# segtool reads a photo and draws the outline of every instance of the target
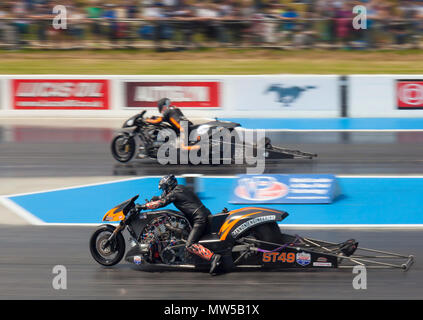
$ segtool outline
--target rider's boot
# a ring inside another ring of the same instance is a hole
[[[197,255],[203,259],[211,262],[211,267],[209,273],[213,275],[215,275],[215,271],[217,267],[221,264],[221,255],[213,253],[212,251],[197,243],[195,243],[188,247],[187,246],[187,250],[192,253]]]
[[[211,260],[211,269],[210,267],[209,273],[212,275],[216,275],[215,271],[217,267],[219,267],[221,263],[222,257],[221,259],[221,255],[217,254],[213,254],[213,256]]]

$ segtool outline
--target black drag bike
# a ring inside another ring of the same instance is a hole
[[[281,233],[277,223],[289,216],[286,212],[269,208],[255,207],[247,207],[227,212],[226,208],[220,213],[209,216],[207,231],[199,241],[202,245],[223,256],[221,270],[226,272],[238,267],[285,268],[305,269],[310,268],[351,268],[357,265],[362,265],[368,268],[396,268],[407,271],[413,262],[415,257],[370,249],[358,248],[358,243],[353,239],[338,243],[334,243]],[[103,224],[94,231],[90,240],[90,251],[95,261],[104,266],[112,266],[120,262],[124,256],[127,261],[136,265],[145,266],[209,269],[209,263],[195,255],[189,253],[184,247],[191,228],[190,223],[181,212],[170,210],[141,211],[141,206],[135,203],[137,195],[107,212],[102,221],[120,223],[116,226],[109,224]],[[128,230],[130,249],[126,253],[126,242],[122,234],[124,229]]]
[[[172,130],[171,126],[164,122],[153,123],[147,122],[144,116],[146,112],[145,110],[140,113],[133,116],[124,122],[121,130],[116,134],[111,143],[111,151],[114,158],[121,163],[125,163],[130,161],[135,158],[142,159],[157,159],[160,147],[168,140],[158,139],[160,132],[164,133],[168,130]],[[207,136],[210,148],[209,153],[210,159],[214,157],[222,160],[226,160],[232,163],[235,161],[235,149],[237,145],[243,148],[248,147],[253,148],[253,152],[257,152],[256,145],[247,145],[239,137],[240,132],[236,130],[242,126],[234,122],[216,120],[189,127],[190,133],[194,130],[200,136]],[[309,153],[272,146],[270,139],[264,137],[264,158],[269,160],[286,159],[312,159],[318,155]],[[178,136],[172,143],[178,153],[183,146],[188,149],[193,147],[197,143],[194,141],[185,146],[181,142]],[[221,129],[226,129],[230,136],[228,139],[222,139]],[[223,151],[226,146],[230,152],[230,157],[225,159],[226,155]]]

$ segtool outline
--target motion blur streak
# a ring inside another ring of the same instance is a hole
[[[109,269],[100,268],[89,256],[87,240],[93,227],[31,226],[0,226],[0,287],[8,289],[0,291],[0,299],[70,299],[103,298],[164,299],[177,297],[183,299],[256,299],[259,291],[261,299],[365,299],[370,298],[423,299],[422,270],[417,263],[412,271],[405,273],[387,270],[368,270],[368,289],[359,291],[352,289],[353,275],[350,270],[256,272],[248,269],[216,277],[211,280],[208,273],[179,271],[155,272],[153,280],[150,272],[142,272],[125,263]],[[78,185],[86,183],[94,177],[144,175],[161,175],[164,168],[154,163],[137,162],[127,165],[116,165],[109,152],[109,136],[111,128],[92,129],[85,131],[75,128],[12,127],[0,127],[0,181],[2,194],[12,193],[7,190],[9,177],[35,178],[58,177],[67,180],[78,176]],[[419,132],[385,132],[379,133],[323,132],[272,132],[270,135],[275,144],[299,147],[318,153],[320,157],[313,161],[281,161],[277,163],[267,164],[266,172],[285,173],[383,174],[420,174],[423,155],[421,144],[423,134]],[[348,237],[358,239],[364,246],[397,252],[409,252],[418,257],[423,252],[421,231],[379,230],[301,230],[302,234],[312,237],[341,241]],[[52,290],[52,267],[58,264],[64,265],[68,271],[68,290]],[[245,173],[245,168],[225,166],[219,168],[207,166],[190,167],[190,173],[227,174]],[[186,173],[186,167],[168,167],[169,171],[179,174]],[[27,133],[19,136],[13,133],[23,131]],[[81,139],[82,132],[90,133]]]

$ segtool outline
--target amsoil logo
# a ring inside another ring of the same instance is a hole
[[[235,188],[234,192],[238,197],[246,200],[259,201],[264,201],[271,200],[283,197],[288,194],[289,188],[285,184],[278,182],[275,178],[267,176],[254,176],[256,177],[240,179],[238,182],[238,186]]]
[[[49,82],[38,83],[30,82],[23,82],[18,85],[16,92],[16,97],[94,97],[96,98],[104,96],[102,92],[101,92],[103,84],[96,82],[88,83],[90,82],[78,82],[80,83],[68,82],[57,83]]]
[[[397,109],[423,109],[423,80],[397,80]]]
[[[12,102],[14,109],[35,109],[42,110],[55,109],[102,110],[109,109],[109,81],[102,79],[14,79],[12,83],[13,92],[12,97]]]

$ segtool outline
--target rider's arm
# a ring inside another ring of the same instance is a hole
[[[173,117],[169,117],[169,122],[170,122],[179,130],[181,130],[181,126],[179,122],[174,118]]]
[[[145,205],[147,209],[155,209],[167,206],[168,205],[173,202],[176,198],[176,196],[174,192],[170,192],[167,194],[168,195],[162,196],[157,200],[146,203]]]
[[[155,124],[161,123],[163,121],[163,117],[150,117],[152,118],[147,118],[146,120],[148,123]]]

